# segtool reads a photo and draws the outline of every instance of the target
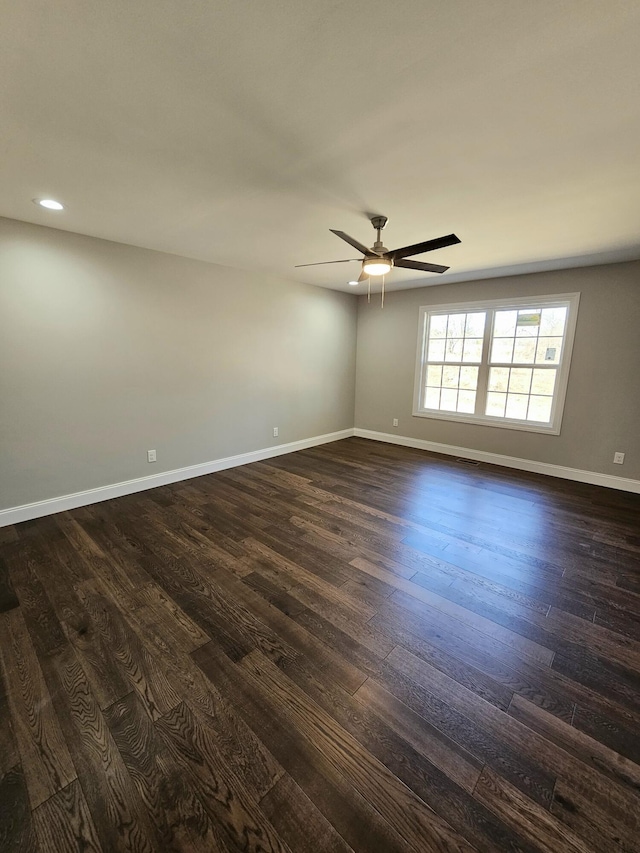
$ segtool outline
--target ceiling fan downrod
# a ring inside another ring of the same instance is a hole
[[[373,227],[377,233],[377,238],[372,249],[377,254],[383,254],[388,251],[384,246],[381,240],[381,232],[385,227],[388,221],[388,218],[384,216],[376,216],[369,217]]]

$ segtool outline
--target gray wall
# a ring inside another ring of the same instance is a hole
[[[640,479],[640,262],[620,264],[391,292],[382,311],[377,300],[358,299],[357,366],[355,370],[356,300],[349,295],[0,218],[0,509],[75,492],[352,427],[355,394],[357,427],[589,470]],[[582,292],[571,373],[560,437],[420,418],[411,416],[419,305],[574,291]],[[627,452],[624,466],[611,463],[615,449]],[[159,462],[146,463],[146,450],[156,448]]]
[[[640,480],[640,261],[431,287],[388,294],[383,311],[377,298],[359,298],[356,383],[356,427],[625,477]],[[581,295],[577,328],[561,434],[556,436],[411,416],[412,412],[419,306],[424,305],[580,291]],[[617,449],[626,452],[625,465],[613,465],[612,458]],[[392,418],[399,417],[399,428],[392,428]]]
[[[0,218],[0,509],[353,427],[356,301],[352,296],[247,272]],[[158,462],[146,462],[146,450],[157,449]],[[272,427],[279,426],[279,438],[273,438]]]

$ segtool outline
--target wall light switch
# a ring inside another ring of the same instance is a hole
[[[156,451],[154,448],[153,450],[148,450],[147,452],[148,463],[156,462]]]

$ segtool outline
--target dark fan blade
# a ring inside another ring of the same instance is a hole
[[[321,262],[313,263],[309,264],[295,265],[295,268],[305,267],[317,265],[333,264],[338,263],[344,263],[354,261],[361,261],[360,257],[359,259],[350,259],[340,260],[325,262]]]
[[[366,255],[371,253],[370,249],[366,247],[362,244],[342,231],[330,229],[330,231],[348,243],[363,254]]]
[[[446,236],[393,250],[387,253],[389,257],[394,260],[419,254],[456,244],[462,242],[454,233]]]
[[[449,266],[444,266],[403,259],[400,259],[394,262],[394,267],[397,267],[436,273],[443,273],[449,269]]]

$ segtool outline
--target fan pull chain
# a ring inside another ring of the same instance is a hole
[[[381,309],[385,308],[384,307],[385,289],[385,275],[383,275],[382,278],[381,300]]]
[[[369,275],[368,280],[368,303],[370,303],[371,291],[371,278]]]

